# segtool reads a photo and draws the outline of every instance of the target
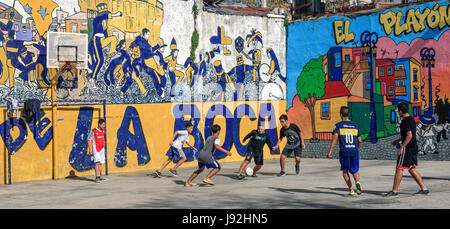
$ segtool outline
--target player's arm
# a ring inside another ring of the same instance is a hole
[[[178,130],[177,132],[176,130],[169,144],[172,145],[175,138],[178,134]]]
[[[266,142],[266,143],[270,149],[270,150],[274,150],[272,151],[276,150],[272,143],[270,136],[267,134],[266,137],[267,135]]]
[[[357,138],[358,142],[358,148],[361,148],[362,142],[362,140],[360,136]]]
[[[254,136],[254,131],[252,131],[244,137],[243,142],[244,142],[248,139]]]
[[[215,143],[215,147],[216,149],[225,153],[229,156],[233,155],[232,154],[231,152],[221,147],[220,145],[216,144]]]
[[[88,137],[88,152],[91,156],[93,153],[93,132],[91,132]]]
[[[331,153],[334,147],[336,142],[337,142],[339,136],[338,133],[334,133],[332,139],[329,150],[327,156],[328,158],[332,158]]]
[[[304,142],[304,136],[302,132],[300,132],[299,136],[300,134],[302,148],[306,148],[306,146]]]
[[[199,151],[193,146],[188,143],[190,142],[186,142],[186,143],[189,147],[193,149],[197,152]]]

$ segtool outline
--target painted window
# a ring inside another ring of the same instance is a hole
[[[384,76],[384,69],[385,68],[381,67],[379,69],[379,75],[380,77]]]
[[[394,95],[394,88],[395,87],[391,86],[389,88],[389,95]]]
[[[414,100],[417,101],[418,99],[418,88],[416,87],[414,87]]]
[[[345,55],[345,61],[350,61],[350,55]]]
[[[413,116],[416,117],[417,115],[417,107],[413,107]]]
[[[413,70],[413,82],[417,82],[418,80],[418,71],[415,67]]]
[[[399,84],[396,86],[406,86],[404,84],[404,80],[399,80],[397,83]]]
[[[396,121],[396,113],[395,109],[391,109],[390,116],[390,121],[391,123],[395,123]]]
[[[392,75],[392,67],[388,67],[387,69],[387,73],[388,75]]]
[[[365,88],[366,90],[370,90],[371,88],[371,81],[370,76],[366,76],[365,79]]]
[[[330,119],[330,103],[328,102],[324,103],[321,103],[321,119]]]
[[[404,66],[402,65],[397,65],[397,70],[401,71],[402,70],[404,69]]]
[[[337,53],[335,53],[335,67],[340,67],[341,65],[341,53],[339,52]]]

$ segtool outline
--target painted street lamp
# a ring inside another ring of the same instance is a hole
[[[431,68],[434,68],[435,64],[435,58],[434,60],[435,54],[435,50],[432,48],[427,48],[425,47],[421,49],[420,53],[423,67],[428,67],[428,74],[429,94],[429,105],[428,109],[432,114],[433,110],[432,93],[432,85],[431,72]]]
[[[378,40],[378,34],[375,32],[364,31],[361,35],[360,41],[362,45],[362,49],[363,55],[368,56],[368,61],[370,72],[370,78],[368,84],[370,81],[370,117],[371,121],[370,130],[371,143],[377,143],[376,131],[377,133],[376,120],[375,104],[374,97],[374,90],[376,90],[375,81],[375,74],[373,73],[375,69],[376,57],[376,44]]]

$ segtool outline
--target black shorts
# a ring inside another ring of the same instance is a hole
[[[293,149],[288,149],[285,147],[282,152],[282,154],[287,156],[289,157],[293,152],[296,158],[297,157],[301,157],[302,153],[302,148],[303,147],[299,146]]]
[[[252,157],[253,158],[256,165],[263,165],[263,154],[259,155],[253,155],[253,153],[252,152],[248,152],[247,151],[245,160],[251,162]]]
[[[417,161],[418,150],[414,149],[410,149],[404,148],[404,150],[402,154],[397,158],[397,168],[399,169],[403,169],[408,170],[412,168],[414,168],[418,166],[418,159]]]

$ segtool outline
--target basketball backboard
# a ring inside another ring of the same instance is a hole
[[[47,68],[59,68],[66,63],[70,63],[78,69],[88,69],[88,35],[79,33],[52,32],[48,32],[47,37]]]

